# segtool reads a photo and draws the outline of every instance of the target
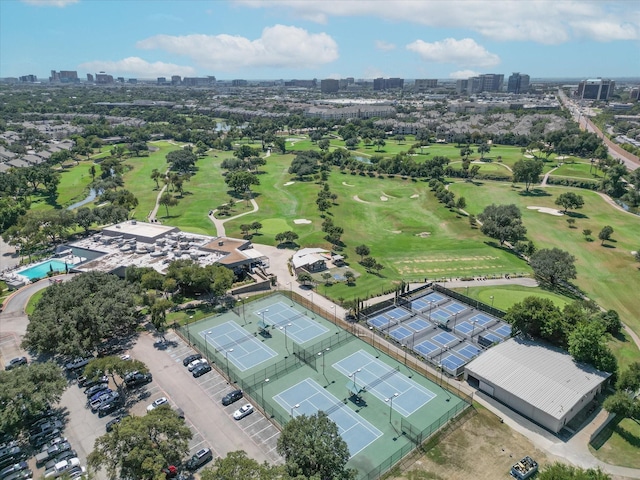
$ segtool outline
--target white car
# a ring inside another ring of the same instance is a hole
[[[207,363],[207,360],[202,358],[201,359],[197,359],[191,362],[188,366],[188,370],[189,372],[193,372],[194,369],[200,365],[203,364]]]
[[[245,404],[233,413],[233,417],[235,420],[239,420],[243,418],[252,413],[254,409],[252,405],[250,404]]]
[[[130,355],[126,354],[122,354],[124,355],[120,355],[119,358],[124,361],[127,361],[131,359]]]
[[[168,403],[168,399],[165,397],[161,397],[157,399],[147,407],[147,411],[149,412],[155,409],[160,406]]]

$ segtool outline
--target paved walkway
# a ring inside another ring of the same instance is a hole
[[[226,235],[226,231],[224,225],[228,221],[250,214],[259,211],[259,206],[253,197],[250,201],[253,207],[251,211],[244,212],[240,214],[228,218],[222,219],[215,217],[215,213],[219,210],[216,209],[211,211],[211,212],[208,216],[211,221],[214,225],[216,229],[216,234],[218,237],[222,237]],[[237,200],[238,203],[245,200]]]

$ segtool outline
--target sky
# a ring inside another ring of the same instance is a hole
[[[609,78],[640,77],[640,0],[238,0],[0,0],[0,78],[34,74],[45,81],[53,70],[77,70],[80,77],[101,71],[126,78],[154,79],[160,76],[214,76],[219,80],[343,78],[368,79],[381,77],[457,79],[484,73],[527,73],[533,78]]]

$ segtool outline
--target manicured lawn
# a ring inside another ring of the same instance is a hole
[[[93,180],[89,172],[91,165],[93,165],[93,161],[82,161],[70,168],[62,170],[61,173],[60,183],[57,190],[58,194],[57,202],[59,206],[65,207],[83,199],[89,194],[89,185]],[[96,167],[98,173],[100,168]]]
[[[607,429],[603,434],[611,435],[600,448],[596,449],[589,445],[589,449],[598,459],[611,464],[635,468],[640,468],[640,455],[638,455],[638,448],[640,445],[640,424],[633,420],[627,418],[618,423],[611,429]]]
[[[556,247],[568,251],[575,256],[578,277],[574,282],[603,307],[617,310],[625,323],[629,324],[636,332],[640,332],[640,304],[637,293],[640,271],[630,252],[638,249],[638,239],[640,235],[640,218],[620,211],[609,205],[595,192],[564,187],[549,187],[535,190],[533,194],[525,195],[522,189],[495,182],[478,182],[474,184],[462,182],[451,185],[450,189],[458,196],[464,196],[467,201],[467,212],[478,215],[487,204],[516,204],[522,212],[524,224],[528,229],[528,237],[540,248]],[[555,208],[554,202],[558,195],[567,191],[573,191],[582,196],[585,202],[584,207],[572,214],[576,221],[575,228],[570,228],[566,222],[567,216],[554,216],[527,209],[527,205]],[[603,246],[596,236],[606,224],[614,228],[613,240]],[[586,242],[582,233],[583,229],[591,229],[595,241]]]
[[[559,294],[554,293],[540,287],[528,287],[517,285],[504,285],[502,286],[495,286],[460,288],[455,288],[454,290],[488,305],[494,304],[493,306],[504,311],[508,310],[514,304],[522,301],[529,296],[535,296],[551,300],[557,307],[562,308],[567,304],[572,302],[572,299]]]
[[[30,297],[28,302],[25,308],[25,312],[29,315],[33,313],[34,310],[36,305],[42,296],[44,294],[45,290],[39,290]]]
[[[602,172],[596,169],[596,165],[592,166],[589,162],[582,162],[578,163],[565,163],[556,169],[551,175],[552,176],[568,177],[595,180],[600,180],[602,177]]]

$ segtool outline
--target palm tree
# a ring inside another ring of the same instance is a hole
[[[178,203],[178,201],[174,196],[167,192],[165,192],[161,197],[159,201],[159,204],[165,206],[166,210],[166,214],[168,218],[169,215],[169,211],[168,210],[169,206],[176,206]]]

